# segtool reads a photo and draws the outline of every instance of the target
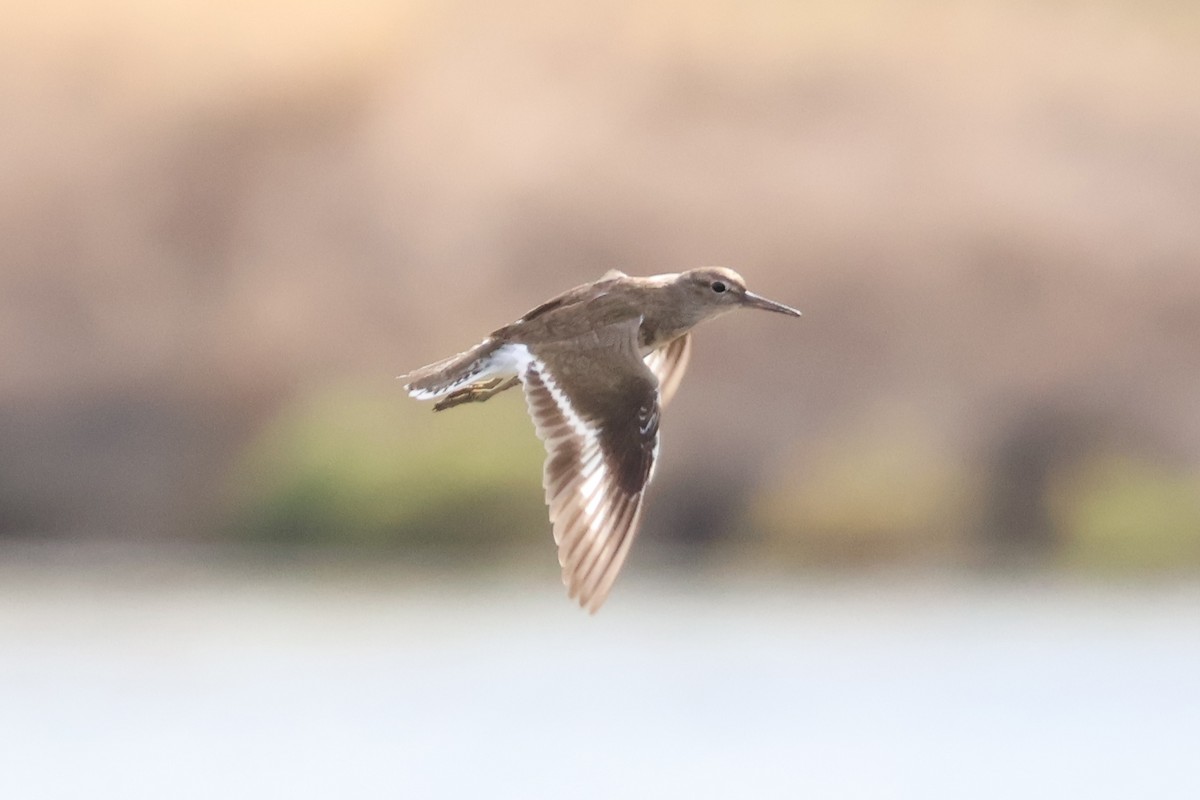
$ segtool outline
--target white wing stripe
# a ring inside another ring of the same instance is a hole
[[[555,404],[575,433],[584,440],[585,445],[592,446],[598,446],[598,438],[596,430],[590,426],[578,415],[557,384],[550,373],[546,371],[544,363],[536,359],[532,359],[531,367],[536,370],[543,384],[549,392]]]

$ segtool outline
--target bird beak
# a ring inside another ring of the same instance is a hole
[[[750,307],[784,314],[792,316],[801,316],[801,312],[788,306],[775,302],[748,291],[743,294],[742,299],[743,305]]]

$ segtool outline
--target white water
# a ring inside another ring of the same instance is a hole
[[[808,579],[764,585],[748,582],[669,584],[623,581],[602,613],[592,618],[568,605],[556,585],[491,576],[485,586],[377,575],[367,579],[167,571],[96,576],[29,565],[0,572],[0,798],[250,798],[433,797],[1200,798],[1200,588],[983,585],[962,581]]]

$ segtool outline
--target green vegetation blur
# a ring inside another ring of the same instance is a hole
[[[494,401],[488,409],[474,408],[452,415],[433,415],[427,406],[401,402],[397,394],[375,395],[340,386],[305,397],[281,413],[247,448],[232,474],[230,535],[280,545],[342,545],[398,551],[413,548],[484,560],[498,552],[533,545],[545,549],[545,511],[540,502],[542,445],[534,436],[523,405]]]
[[[540,481],[543,452],[516,392],[486,406],[433,415],[428,407],[348,385],[308,394],[281,413],[246,448],[231,475],[229,537],[273,545],[355,549],[402,557],[482,561],[499,557],[508,560],[547,550],[548,533]],[[875,422],[864,429],[824,441],[815,449],[796,452],[750,496],[730,529],[740,533],[742,553],[780,565],[870,566],[893,563],[984,563],[997,555],[986,548],[988,517],[984,477],[932,445],[938,432]],[[1099,449],[1050,472],[1029,504],[1046,510],[1044,537],[1054,544],[1052,563],[1065,569],[1103,574],[1189,570],[1200,566],[1200,473],[1133,455]]]

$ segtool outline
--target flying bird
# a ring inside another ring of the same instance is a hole
[[[756,308],[798,317],[801,312],[748,291],[741,276],[726,267],[709,267],[675,273],[635,278],[617,270],[554,297],[511,324],[498,329],[473,348],[401,376],[409,395],[420,400],[436,400],[434,411],[485,400],[520,383],[538,436],[547,450],[542,482],[565,585],[571,598],[593,613],[604,603],[632,544],[659,452],[659,415],[675,394],[689,360],[693,326],[739,308]]]

